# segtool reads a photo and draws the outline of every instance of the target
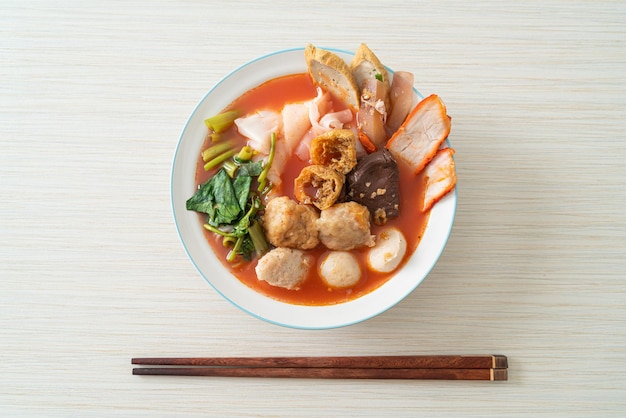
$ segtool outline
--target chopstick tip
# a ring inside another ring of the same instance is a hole
[[[500,368],[502,369],[492,369],[491,374],[491,380],[494,381],[507,381],[508,379],[508,369],[504,368]]]
[[[494,355],[493,358],[493,368],[508,368],[508,360],[506,356],[504,355]]]

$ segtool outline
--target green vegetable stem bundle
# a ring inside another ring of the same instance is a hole
[[[209,135],[214,143],[221,139],[221,134],[225,132],[231,128],[236,118],[240,117],[240,112],[237,110],[231,110],[213,116],[208,118],[204,121],[206,125],[209,130]]]

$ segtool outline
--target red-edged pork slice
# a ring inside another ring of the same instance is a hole
[[[454,161],[452,157],[455,151],[451,148],[445,148],[438,151],[433,159],[427,165],[424,172],[426,180],[426,188],[424,200],[421,212],[427,212],[441,199],[455,187],[456,183],[456,173]]]
[[[409,114],[404,122],[388,142],[386,146],[395,158],[406,161],[416,174],[422,171],[428,162],[433,158],[440,146],[450,133],[451,121],[444,104],[438,96],[433,94],[420,101]]]

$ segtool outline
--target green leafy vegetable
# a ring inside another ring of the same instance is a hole
[[[247,260],[251,259],[251,255],[254,251],[259,256],[263,255],[269,248],[262,229],[258,223],[253,219],[257,212],[262,206],[260,199],[256,196],[252,198],[249,210],[246,213],[235,225],[232,233],[237,239],[233,247],[227,256],[227,260],[232,262],[239,255],[243,256]],[[260,229],[256,229],[257,225]],[[258,236],[260,232],[261,237]]]
[[[250,189],[252,182],[252,177],[245,175],[237,175],[232,182],[233,189],[237,198],[237,200],[242,211],[245,210],[246,204],[248,200],[250,193]]]
[[[216,144],[203,151],[202,155],[206,169],[208,164],[211,168],[222,167],[209,180],[201,185],[198,190],[186,203],[186,209],[208,214],[204,228],[221,236],[225,247],[231,248],[226,258],[230,262],[235,262],[239,256],[249,261],[255,255],[260,258],[270,247],[257,216],[263,205],[259,193],[251,188],[255,180],[259,184],[258,191],[267,192],[271,187],[266,178],[274,157],[276,145],[276,134],[272,133],[270,152],[266,162],[249,160],[252,154],[250,149],[243,148],[237,153],[233,143],[227,142]]]
[[[236,173],[239,175],[246,175],[254,177],[258,177],[261,173],[263,169],[263,164],[259,161],[255,162],[251,162],[242,164],[239,165],[239,171]]]
[[[248,210],[243,217],[240,218],[238,222],[234,226],[233,233],[237,236],[241,236],[247,234],[252,219],[257,212],[262,206],[261,202],[259,198],[255,196],[252,199],[250,206]]]
[[[229,224],[238,218],[242,210],[230,178],[224,169],[220,169],[217,174],[201,185],[199,189],[186,203],[186,209],[209,214],[208,223],[213,226],[218,226],[222,224]]]
[[[382,82],[383,80],[383,78],[382,74],[378,73],[375,76],[375,77],[377,80]]]

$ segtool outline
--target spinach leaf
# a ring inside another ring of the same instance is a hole
[[[233,181],[232,183],[235,195],[236,195],[239,205],[242,211],[246,211],[246,205],[250,193],[250,189],[252,181],[252,177],[245,175],[238,175]]]
[[[224,169],[220,169],[217,174],[201,185],[199,189],[186,203],[186,209],[209,214],[208,223],[213,226],[218,226],[222,224],[229,224],[236,220],[242,211],[240,204],[232,184],[230,178]]]
[[[244,175],[254,177],[258,176],[262,173],[263,167],[261,161],[257,161],[255,162],[243,163],[239,165],[237,175]]]

